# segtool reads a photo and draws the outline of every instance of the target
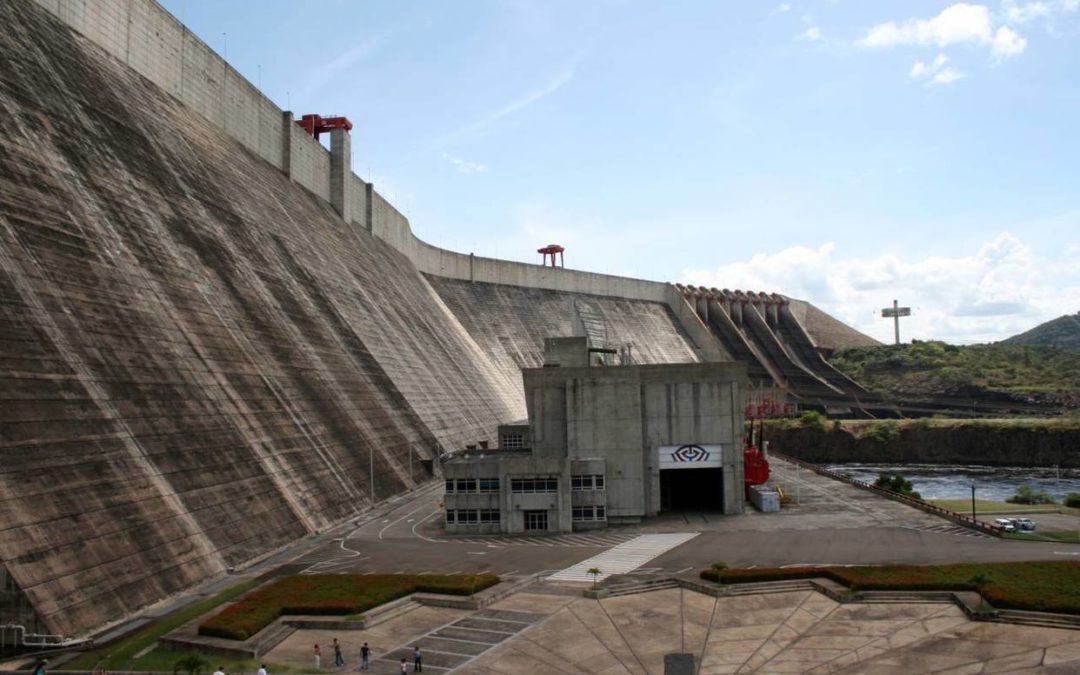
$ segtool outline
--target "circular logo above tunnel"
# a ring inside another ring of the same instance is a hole
[[[710,453],[700,446],[691,444],[681,446],[672,453],[672,460],[678,462],[702,462],[708,460]]]

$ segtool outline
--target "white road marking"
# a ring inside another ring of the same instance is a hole
[[[1054,554],[1057,555],[1071,555],[1075,556],[1080,555],[1080,552],[1066,551],[1055,551]]]
[[[430,504],[424,504],[419,507],[409,512],[400,518],[387,525],[381,529],[378,535],[378,539],[381,540],[384,538],[383,536],[386,530],[419,511],[430,508]],[[385,519],[383,522],[387,522]]]
[[[674,573],[677,574],[682,574],[691,570],[695,568],[692,566],[679,570]]]
[[[486,555],[486,552],[479,552],[469,551],[471,552],[467,552],[467,554],[472,555]]]
[[[612,575],[630,572],[649,561],[699,535],[694,531],[693,533],[675,533],[642,535],[554,574],[548,577],[553,580],[572,581],[593,581],[593,576],[588,574],[588,570],[595,567],[601,571],[595,580],[600,581]]]

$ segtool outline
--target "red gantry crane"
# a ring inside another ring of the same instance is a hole
[[[551,266],[556,268],[556,255],[558,255],[558,267],[564,267],[564,260],[563,256],[564,252],[564,247],[557,244],[552,244],[545,247],[538,249],[538,253],[543,254],[543,261],[542,265],[546,266],[549,255],[551,258]]]
[[[324,118],[316,114],[306,114],[295,123],[302,128],[310,135],[318,141],[320,133],[328,133],[336,128],[343,128],[347,131],[351,131],[353,127],[352,123],[345,117],[328,117]]]

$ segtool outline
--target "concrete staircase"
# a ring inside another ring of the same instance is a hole
[[[607,587],[602,597],[609,598],[679,587],[679,583],[674,579],[670,578],[659,578],[618,584]]]
[[[992,621],[1053,628],[1061,628],[1075,630],[1080,630],[1080,616],[1075,616],[1016,610],[998,610]]]

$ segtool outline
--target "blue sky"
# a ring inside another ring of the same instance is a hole
[[[458,251],[533,262],[539,245],[562,243],[569,267],[660,280],[778,292],[809,300],[880,340],[891,341],[892,325],[877,314],[896,297],[915,312],[901,327],[903,338],[975,342],[999,339],[1080,308],[1080,0],[975,3],[824,0],[801,2],[647,2],[619,1],[321,2],[164,0],[163,4],[281,106],[297,113],[344,114],[353,121],[354,168],[406,214],[421,239]]]

